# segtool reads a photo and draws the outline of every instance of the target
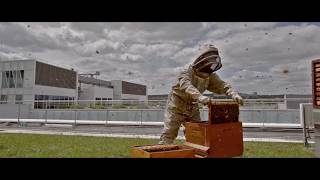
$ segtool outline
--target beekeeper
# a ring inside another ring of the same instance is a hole
[[[243,99],[229,84],[220,79],[218,75],[214,73],[222,67],[220,55],[217,48],[212,45],[203,45],[200,54],[194,61],[194,62],[186,66],[183,71],[179,74],[177,80],[169,93],[164,118],[164,127],[160,139],[159,144],[172,144],[178,134],[179,129],[181,125],[188,121],[200,121],[199,103],[206,105],[211,99],[201,94],[206,90],[219,94],[231,95],[234,101],[243,106]]]

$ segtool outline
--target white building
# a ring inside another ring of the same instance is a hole
[[[144,101],[148,99],[147,90],[147,86],[119,80],[109,81],[100,80],[92,77],[79,76],[76,71],[51,65],[34,60],[17,60],[13,61],[0,61],[0,103],[5,104],[17,104],[23,102],[25,104],[32,104],[32,107],[39,108],[62,106],[66,105],[64,102],[67,101],[71,103],[75,100],[93,100],[97,101],[102,100],[135,100]],[[56,103],[50,103],[53,99]],[[65,101],[58,104],[57,101]]]
[[[102,100],[132,100],[145,101],[148,99],[146,86],[119,80],[107,81],[98,79],[91,77],[79,76],[79,99],[82,104],[87,104],[94,103],[88,100],[93,100],[97,101]]]
[[[96,79],[92,77],[79,76],[79,90],[78,99],[81,100],[112,100],[113,98],[113,87],[111,84],[111,82],[102,80]]]
[[[13,61],[0,61],[0,87],[1,103],[21,103],[22,100],[24,104],[32,104],[35,106],[43,106],[43,104],[33,104],[33,99],[34,100],[72,100],[77,99],[78,94],[77,91],[77,78],[78,76],[76,71],[63,68],[51,65],[34,60],[17,60]]]

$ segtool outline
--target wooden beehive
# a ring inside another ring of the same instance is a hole
[[[209,117],[208,121],[199,123],[191,122],[186,122],[186,141],[184,145],[159,145],[137,146],[133,147],[131,153],[131,157],[136,158],[188,158],[199,157],[203,158],[208,157],[232,157],[241,156],[243,153],[243,139],[242,124],[239,120],[239,105],[232,102],[213,102],[208,105],[209,111],[208,117]]]
[[[313,107],[317,109],[320,109],[320,59],[317,59],[312,61],[312,83],[313,101]]]
[[[186,141],[185,145],[196,148],[196,154],[200,155],[204,157],[232,157],[241,156],[243,153],[243,135],[242,124],[239,120],[239,105],[235,103],[231,102],[213,102],[208,106],[209,112],[208,121],[199,123],[190,122],[186,123]]]
[[[193,158],[195,154],[195,152],[194,148],[183,145],[148,145],[146,146],[137,146],[133,147],[131,153],[131,157],[136,158]]]

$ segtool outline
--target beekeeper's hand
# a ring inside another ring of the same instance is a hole
[[[198,99],[198,103],[199,102],[202,104],[206,105],[210,102],[210,98],[206,96],[202,96],[204,95],[200,96]]]
[[[243,106],[244,102],[241,96],[230,86],[229,86],[227,91],[226,92],[227,95],[231,95],[232,99],[239,104]]]
[[[238,94],[234,94],[232,97],[232,99],[242,106],[243,106],[244,103],[242,97]]]

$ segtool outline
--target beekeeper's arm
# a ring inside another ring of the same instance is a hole
[[[179,80],[180,89],[183,90],[191,96],[192,98],[193,99],[203,104],[207,104],[208,103],[210,99],[207,97],[202,95],[197,88],[193,86],[191,82],[192,82],[192,73],[191,75],[190,71],[185,71],[181,73],[178,78]]]
[[[217,74],[213,73],[210,77],[210,81],[207,90],[218,94],[222,94],[231,95],[233,100],[237,102],[238,104],[243,105],[243,100],[241,96],[234,90],[231,85],[227,83],[220,79],[220,78]]]

